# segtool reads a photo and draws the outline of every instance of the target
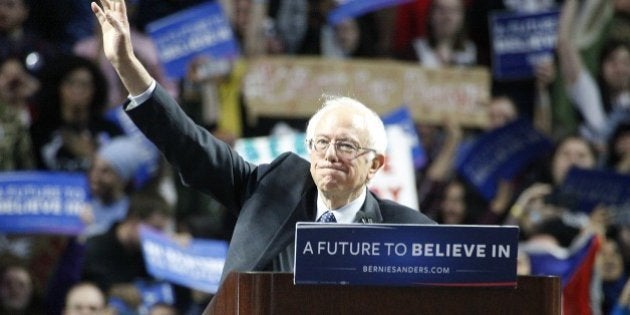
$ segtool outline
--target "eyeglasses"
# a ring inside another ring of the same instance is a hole
[[[371,151],[376,152],[376,150],[369,148],[364,148],[352,142],[343,140],[339,141],[332,141],[326,138],[317,138],[308,140],[308,144],[310,148],[315,150],[318,154],[325,154],[328,149],[332,143],[334,147],[336,154],[343,158],[348,159],[353,159],[358,157],[367,152]]]

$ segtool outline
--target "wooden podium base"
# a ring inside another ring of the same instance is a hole
[[[268,314],[272,315],[283,314],[364,314],[500,314],[555,315],[561,313],[561,285],[559,277],[545,277],[519,276],[517,288],[466,287],[403,287],[324,285],[294,285],[292,273],[252,272],[229,274],[216,295],[206,309],[203,314]]]

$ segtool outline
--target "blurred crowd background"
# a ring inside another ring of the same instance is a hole
[[[145,27],[151,22],[205,1],[199,0],[127,0],[136,54],[155,77],[176,98],[191,118],[230,144],[243,137],[267,136],[288,128],[304,132],[307,117],[262,117],[252,120],[242,93],[242,78],[247,71],[246,60],[267,55],[313,56],[335,59],[391,59],[431,68],[492,66],[492,45],[488,24],[491,11],[538,12],[561,9],[555,54],[537,63],[533,78],[506,81],[493,78],[487,108],[491,123],[485,128],[467,128],[453,115],[436,124],[415,124],[429,162],[416,172],[419,209],[442,224],[514,224],[520,226],[519,274],[532,274],[526,249],[532,247],[572,251],[592,236],[596,237],[585,300],[565,292],[565,314],[630,314],[630,284],[630,208],[615,208],[599,205],[587,212],[572,211],[570,203],[554,193],[571,167],[605,170],[627,175],[630,171],[630,0],[559,1],[543,0],[417,0],[347,19],[333,26],[326,23],[327,14],[338,4],[332,0],[226,0],[221,2],[241,47],[241,57],[226,68],[214,61],[201,58],[191,61],[181,81],[167,77]],[[150,177],[140,184],[132,179],[147,160],[138,147],[106,113],[120,106],[128,95],[103,54],[98,27],[87,0],[0,0],[0,170],[4,172],[30,170],[84,172],[89,180],[92,208],[83,215],[89,226],[83,234],[76,236],[0,234],[0,314],[74,314],[82,310],[127,314],[199,314],[211,295],[172,284],[172,299],[147,305],[138,291],[137,280],[154,281],[144,267],[138,239],[138,227],[141,222],[166,232],[183,242],[192,237],[229,240],[235,217],[210,197],[184,187],[173,169],[160,157]],[[510,180],[501,181],[493,200],[485,200],[457,174],[454,165],[460,148],[482,135],[519,118],[526,119],[554,142],[554,150]],[[207,71],[213,64],[224,71]],[[313,112],[318,108],[317,100],[313,100]]]

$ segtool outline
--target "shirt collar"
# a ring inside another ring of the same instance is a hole
[[[329,210],[333,212],[338,223],[350,223],[354,222],[357,213],[362,207],[365,201],[367,194],[367,186],[362,191],[360,195],[355,199],[349,203],[342,207],[337,209],[328,209],[324,202],[322,196],[318,192],[317,203],[317,213],[316,218],[318,218],[325,212]]]

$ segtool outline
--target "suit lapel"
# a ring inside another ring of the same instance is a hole
[[[286,209],[292,210],[286,214],[285,220],[281,222],[275,234],[269,243],[269,246],[263,251],[261,256],[256,263],[255,270],[261,270],[282,251],[284,251],[289,244],[294,241],[296,223],[300,221],[313,221],[316,193],[315,186],[309,175],[303,187],[304,187],[298,203],[294,206],[290,208],[285,205]]]
[[[261,178],[255,193],[244,205],[238,219],[230,246],[226,263],[229,269],[224,270],[223,278],[231,270],[262,270],[290,243],[294,236],[295,225],[296,221],[307,221],[311,219],[302,203],[315,186],[309,172],[309,164],[301,158],[294,155],[288,155],[285,160],[276,164]]]
[[[383,219],[377,199],[373,195],[370,191],[368,191],[366,197],[365,203],[357,213],[354,222],[363,223],[382,223]]]

